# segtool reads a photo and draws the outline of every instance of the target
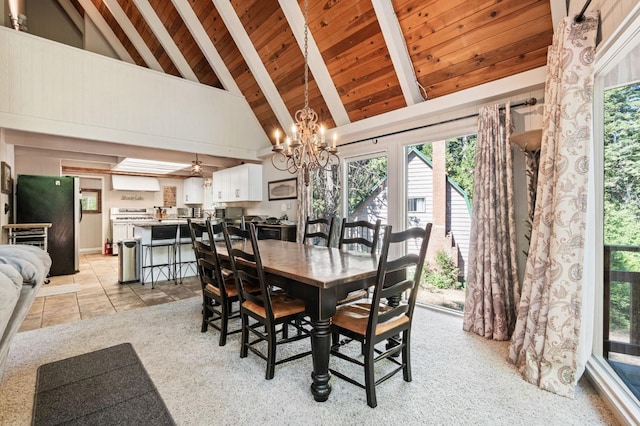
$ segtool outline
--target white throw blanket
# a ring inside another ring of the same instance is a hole
[[[51,266],[51,258],[47,252],[35,246],[19,245],[0,245],[0,379],[11,340],[20,327],[24,318],[28,312],[40,286],[45,281]]]

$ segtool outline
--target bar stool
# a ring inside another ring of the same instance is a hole
[[[145,265],[148,258],[149,261],[148,266],[144,266],[143,269],[147,269],[151,277],[152,289],[155,288],[158,276],[163,276],[168,280],[173,279],[177,285],[176,274],[176,251],[178,235],[178,225],[162,225],[151,227],[151,240],[149,244],[143,244],[142,247],[144,253]],[[166,248],[166,262],[158,263],[154,263],[154,252],[159,248]],[[155,270],[159,270],[157,276],[153,275]],[[144,274],[145,279],[148,275]],[[143,279],[143,286],[145,280]]]
[[[193,244],[190,232],[190,221],[186,224],[179,225],[179,231],[176,243],[176,249],[178,258],[176,267],[178,271],[179,284],[182,284],[183,280],[183,268],[186,268],[186,272],[193,271],[194,275],[197,275],[197,260],[195,257],[190,260],[182,261],[182,248],[186,246],[193,249]],[[201,234],[197,237],[202,237],[202,232]]]

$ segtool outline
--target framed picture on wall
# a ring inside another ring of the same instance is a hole
[[[268,183],[268,196],[270,201],[274,200],[295,199],[297,198],[297,178],[291,178],[289,179],[280,180],[276,181],[272,181]]]
[[[11,170],[10,165],[3,161],[1,163],[1,179],[0,188],[1,192],[6,194],[10,194],[12,189]]]

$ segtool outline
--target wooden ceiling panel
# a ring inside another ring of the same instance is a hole
[[[428,98],[438,97],[546,65],[546,52],[553,35],[550,0],[391,0],[395,15],[382,17],[385,28],[391,31],[397,23],[407,49],[392,58],[408,54],[415,80],[426,89]],[[318,113],[320,121],[330,128],[336,126],[323,93],[342,122],[349,120],[353,122],[405,107],[411,94],[403,93],[394,65],[402,66],[402,60],[394,64],[371,0],[309,0],[309,31],[318,48],[327,73],[311,58],[313,71],[320,72],[318,82],[309,68],[309,106]],[[304,104],[304,56],[291,28],[299,29],[303,22],[288,22],[278,0],[229,0],[285,106],[292,117]],[[187,0],[236,84],[270,138],[279,124],[273,108],[251,70],[212,0]],[[200,82],[221,88],[221,82],[171,0],[148,0]],[[117,0],[134,26],[165,72],[179,77],[179,72],[132,0]],[[144,60],[101,0],[91,0],[137,64],[146,67]],[[80,12],[84,13],[77,0],[69,0]],[[302,11],[305,0],[295,0]],[[406,82],[407,71],[403,70],[402,80]],[[397,48],[397,39],[391,48]]]
[[[539,58],[537,54],[527,55],[528,61],[509,59],[521,57],[551,44],[552,34],[550,6],[548,1],[524,0],[506,0],[499,2],[483,0],[453,1],[433,1],[427,5],[411,0],[394,0],[394,6],[407,46],[418,82],[425,87],[429,98],[451,93],[477,84],[477,71],[484,70],[485,82],[515,74],[538,66],[544,65],[547,57]],[[496,72],[487,72],[488,67],[499,63],[513,68],[501,68],[496,78]]]
[[[146,44],[164,71],[168,74],[180,77],[180,73],[158,40],[140,12],[133,2],[133,0],[118,0],[118,2],[130,21]]]
[[[478,43],[482,43],[490,38],[494,38],[494,42],[501,40],[501,35],[514,28],[518,28],[522,35],[513,34],[517,39],[541,32],[548,28],[548,24],[551,18],[550,11],[548,4],[542,4],[538,2],[534,2],[527,7],[525,2],[520,3],[502,3],[496,7],[481,11],[439,31],[434,32],[423,38],[420,44],[409,45],[409,50],[425,52],[414,56],[435,56],[430,52],[437,49],[441,52],[448,53],[452,51],[464,49],[473,49],[478,50]],[[488,44],[482,48],[492,49],[500,45]],[[507,43],[514,40],[507,40],[502,43]],[[539,23],[535,21],[543,18]]]
[[[277,123],[277,118],[259,86],[222,19],[211,0],[190,0],[194,12],[202,24],[207,34],[240,90],[252,109],[258,121],[269,136],[274,135],[272,130]]]
[[[84,9],[78,0],[71,0],[71,3],[81,16],[84,17]]]
[[[149,3],[170,35],[186,61],[198,79],[200,83],[213,87],[222,88],[222,84],[211,67],[183,20],[171,1],[161,0],[149,0]]]
[[[537,52],[541,49],[545,52],[548,46],[545,40],[554,34],[550,28],[546,33],[538,34],[506,45],[498,49],[492,50],[485,54],[474,55],[473,57],[430,72],[424,79],[430,86],[443,81],[470,73],[477,69],[479,65],[484,65],[495,64],[503,60],[503,58],[513,56],[512,52]],[[534,67],[546,65],[546,53],[543,53],[535,62],[537,64],[541,62],[541,65],[534,65]],[[422,80],[422,69],[417,69],[416,74],[419,80]]]
[[[121,27],[108,8],[103,2],[102,0],[92,0],[92,2],[105,21],[109,26],[115,35],[137,65],[147,67],[146,63],[142,57]]]
[[[309,26],[347,113],[352,122],[363,118],[378,115],[392,110],[391,105],[398,105],[398,99],[390,100],[398,95],[406,107],[397,76],[372,5],[370,1],[346,2],[330,2],[326,1],[310,1],[309,10]],[[378,84],[365,84],[370,79]],[[353,101],[353,96],[361,97],[357,101]]]
[[[425,86],[429,97],[438,97],[482,84],[487,81],[491,81],[505,77],[504,72],[505,68],[511,70],[515,73],[527,71],[531,69],[546,65],[546,61],[547,47],[515,57],[512,57],[504,61],[486,67],[480,68],[463,75],[458,75],[450,79],[429,86]]]
[[[304,56],[277,1],[232,1],[233,6],[269,75],[273,81],[284,103],[293,118],[296,111],[304,107],[305,102],[304,91]],[[310,71],[309,73],[309,106],[317,112],[320,121],[328,128],[334,127],[335,123]]]

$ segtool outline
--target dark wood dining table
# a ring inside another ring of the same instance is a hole
[[[326,401],[331,393],[329,365],[331,338],[330,326],[332,317],[336,311],[337,301],[345,297],[349,292],[371,286],[375,281],[378,258],[376,254],[357,253],[339,249],[274,240],[259,240],[258,244],[261,258],[266,277],[271,284],[282,288],[289,294],[305,301],[306,310],[312,325],[311,338],[313,365],[311,391],[316,401]],[[218,254],[223,259],[229,260],[225,244],[217,243]],[[237,241],[232,244],[250,244],[249,242]]]

